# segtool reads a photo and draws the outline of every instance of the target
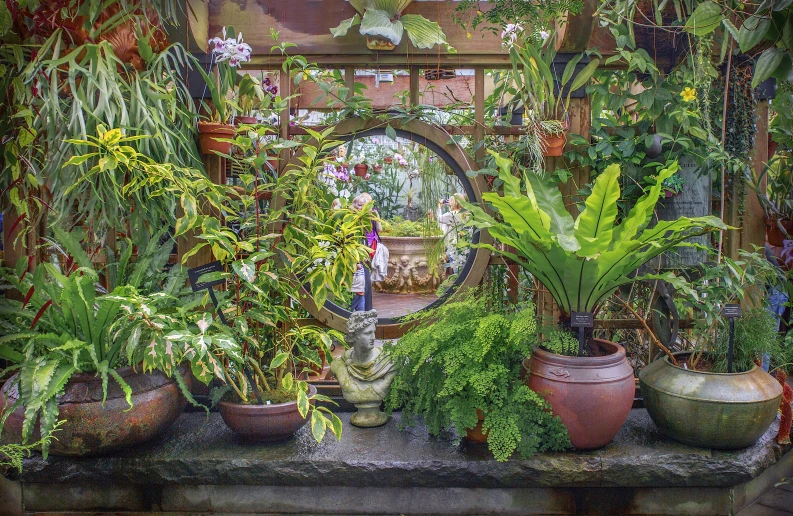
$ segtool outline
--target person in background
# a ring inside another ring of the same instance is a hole
[[[454,274],[460,268],[463,258],[457,247],[458,234],[463,228],[465,220],[460,201],[464,199],[463,194],[458,192],[452,195],[447,201],[439,200],[435,215],[441,230],[444,236],[444,241],[449,259],[447,270],[447,275]],[[448,204],[448,211],[444,212],[442,207]]]
[[[364,306],[363,310],[367,311],[372,310],[372,288],[371,275],[369,267],[370,263],[362,263],[357,265],[359,266],[359,270],[363,269],[364,279]],[[371,231],[366,231],[366,245],[373,250],[370,254],[370,260],[373,255],[379,240],[379,234],[382,230],[382,226],[379,220],[373,218]],[[360,210],[369,203],[374,203],[371,194],[363,192],[354,198],[351,205],[351,210]],[[376,207],[371,210],[376,215],[378,215]],[[352,301],[355,302],[355,296]],[[353,282],[356,282],[354,277]]]

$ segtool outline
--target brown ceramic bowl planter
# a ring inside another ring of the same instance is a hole
[[[172,425],[185,408],[187,401],[182,395],[174,378],[170,378],[160,371],[145,374],[137,372],[130,366],[116,370],[132,389],[132,409],[127,403],[121,387],[112,378],[108,383],[106,400],[103,405],[102,379],[98,375],[85,373],[74,374],[65,386],[63,394],[57,398],[59,409],[59,420],[65,420],[50,445],[50,453],[54,455],[80,456],[99,455],[140,444],[158,435]],[[21,441],[24,407],[18,407],[6,420],[4,433],[17,442]],[[10,406],[19,398],[17,389],[10,380],[0,391],[0,407]],[[182,374],[189,388],[191,379],[187,369],[180,368],[177,374]],[[34,440],[39,438],[38,424],[33,435]]]
[[[200,150],[202,154],[212,154],[219,153],[228,155],[231,151],[232,146],[231,142],[222,142],[217,139],[233,139],[236,133],[236,129],[233,125],[208,122],[198,122]]]
[[[599,448],[606,445],[613,439],[630,412],[635,394],[635,384],[633,369],[627,361],[625,349],[618,344],[606,340],[594,339],[605,355],[596,357],[575,357],[558,355],[538,348],[524,362],[524,368],[529,372],[528,384],[531,389],[545,397],[551,406],[554,415],[558,415],[567,429],[573,446],[582,450]]]
[[[299,413],[296,401],[276,404],[243,404],[221,401],[218,405],[219,411],[226,425],[235,433],[248,442],[270,442],[288,439],[307,423],[308,418],[303,418]],[[309,397],[315,395],[317,391],[313,385],[309,385]]]

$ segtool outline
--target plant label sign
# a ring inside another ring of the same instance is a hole
[[[594,317],[592,312],[571,312],[571,328],[592,328],[594,325]]]
[[[732,319],[734,318],[738,318],[742,317],[742,312],[740,304],[727,304],[722,308],[721,313],[723,317]]]
[[[210,263],[195,267],[188,270],[188,276],[193,291],[196,292],[207,289],[211,289],[213,286],[222,285],[225,283],[225,279],[220,279],[212,281],[200,282],[198,280],[204,275],[215,272],[220,273],[224,272],[220,261],[215,261]]]

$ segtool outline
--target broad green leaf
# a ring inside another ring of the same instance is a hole
[[[277,354],[272,360],[269,366],[271,370],[277,369],[279,367],[284,364],[289,357],[289,353],[286,352],[282,352]]]
[[[607,249],[612,240],[614,224],[618,211],[617,202],[620,196],[620,167],[616,163],[608,167],[597,178],[591,193],[586,200],[584,209],[580,214],[575,223],[575,236],[582,248],[577,252],[578,256],[589,258],[595,257],[601,252]]]
[[[334,414],[331,414],[331,424],[330,428],[335,437],[340,441],[342,434],[342,422],[339,417]]]
[[[406,14],[401,16],[400,20],[412,44],[419,49],[430,49],[435,45],[446,44],[446,37],[438,22],[431,21],[420,15],[412,14]]]
[[[723,18],[721,6],[712,1],[708,0],[700,3],[686,22],[685,29],[697,36],[703,36],[709,34],[718,28]]]
[[[326,424],[324,416],[318,411],[313,411],[311,418],[311,426],[312,434],[314,438],[317,442],[321,442],[326,432]]]
[[[371,36],[379,36],[391,41],[394,45],[398,45],[401,41],[404,30],[402,22],[398,20],[391,21],[391,16],[385,11],[374,9],[367,9],[364,14],[361,20],[360,31],[361,34]]]
[[[351,18],[344,20],[336,27],[330,29],[330,31],[334,37],[338,37],[345,36],[350,29],[354,26],[360,23],[360,18],[359,14],[355,14],[355,16]]]
[[[771,76],[776,70],[786,56],[786,52],[776,47],[772,47],[767,49],[761,54],[756,63],[754,75],[752,82],[752,87],[756,87]]]
[[[284,375],[284,376],[282,380],[282,386],[287,392],[291,392],[293,385],[294,385],[292,373],[291,372]]]
[[[10,30],[13,25],[13,21],[11,13],[7,6],[5,2],[0,2],[0,36],[4,35]]]
[[[577,246],[573,243],[574,227],[574,221],[572,215],[567,211],[562,194],[556,182],[551,177],[542,177],[537,174],[529,173],[526,176],[530,184],[539,209],[548,215],[550,219],[550,232],[568,237],[567,243],[573,246]]]
[[[300,414],[303,418],[307,417],[308,412],[310,403],[306,394],[304,390],[299,389],[297,395],[297,400],[298,410]]]
[[[748,18],[739,28],[737,40],[740,48],[742,52],[747,52],[764,40],[769,28],[771,25],[771,19],[764,17],[759,17],[755,15]]]
[[[395,130],[390,124],[388,125],[387,125],[385,130],[386,136],[396,143],[397,139],[397,135]]]
[[[599,59],[592,59],[579,73],[575,78],[572,83],[569,90],[571,93],[575,91],[584,86],[587,82],[592,76],[596,70],[599,64]]]

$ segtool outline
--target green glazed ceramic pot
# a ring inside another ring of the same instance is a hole
[[[782,394],[782,387],[772,376],[756,366],[749,371],[740,373],[715,373],[690,370],[672,365],[667,357],[655,361],[643,369],[639,376],[642,396],[649,414],[661,433],[670,438],[691,445],[715,449],[735,449],[748,447],[758,440],[774,421]],[[674,355],[684,357],[689,353],[681,352]]]

